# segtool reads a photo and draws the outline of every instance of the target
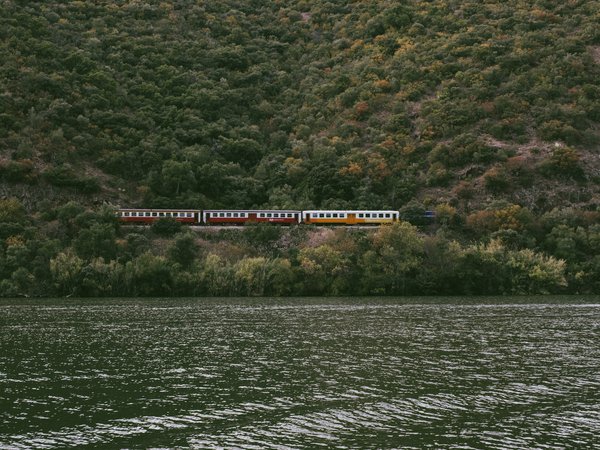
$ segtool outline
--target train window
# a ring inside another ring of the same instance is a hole
[[[278,213],[274,213],[273,216],[275,218],[279,218],[279,214]]]
[[[317,218],[318,216],[318,214],[316,213],[312,213],[312,218]]]
[[[233,217],[236,218],[238,217],[238,213],[233,213]]]
[[[360,218],[364,218],[364,214],[363,213],[359,213],[358,216]]]
[[[226,213],[226,217],[230,218],[231,216],[232,218],[232,213]]]
[[[337,213],[333,213],[332,216],[333,218],[337,218],[338,216],[338,214]]]
[[[386,213],[385,216],[386,218],[390,218],[392,216],[388,213]]]
[[[382,214],[381,212],[379,215],[379,218],[383,218],[384,216],[383,212]]]
[[[319,217],[322,218],[326,217],[325,216],[323,213],[319,213]]]
[[[271,218],[272,216],[272,214],[270,213],[268,213],[266,214],[267,218]]]

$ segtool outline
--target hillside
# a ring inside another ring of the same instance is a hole
[[[600,115],[598,1],[546,2],[412,1],[400,3],[380,0],[336,5],[326,1],[266,3],[228,0],[220,2],[2,2],[0,29],[2,41],[0,136],[3,180],[60,188],[60,198],[84,194],[113,203],[197,207],[364,207],[400,208],[413,198],[429,204],[446,201],[463,209],[481,209],[498,197],[540,212],[559,205],[597,206],[600,165],[598,154],[598,122]],[[475,198],[462,203],[465,193]]]
[[[600,218],[600,1],[489,1],[469,0],[273,1],[118,1],[30,2],[1,0],[0,17],[0,196],[15,210],[35,219],[27,225],[61,242],[47,260],[61,248],[70,248],[79,228],[58,236],[44,229],[54,227],[62,206],[73,200],[73,219],[84,209],[98,211],[101,205],[120,206],[210,208],[396,208],[417,226],[424,210],[436,210],[439,222],[428,233],[444,228],[463,243],[501,237],[512,244],[599,266],[594,238]],[[566,249],[544,237],[562,225],[556,233],[575,242]],[[27,240],[25,232],[8,227],[0,237]],[[570,278],[587,277],[596,270],[578,265]]]

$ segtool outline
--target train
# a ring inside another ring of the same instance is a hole
[[[195,225],[245,225],[249,223],[266,223],[280,225],[306,224],[323,225],[379,225],[388,224],[400,221],[400,211],[386,210],[309,210],[305,211],[297,210],[206,210],[184,209],[138,209],[122,208],[115,211],[120,223],[129,224],[151,224],[159,220],[170,219],[184,224]]]

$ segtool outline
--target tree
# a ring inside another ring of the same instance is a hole
[[[217,255],[211,253],[206,258],[203,264],[201,276],[201,281],[208,295],[216,296],[231,295],[232,289],[234,285],[234,271],[230,266]]]
[[[149,251],[126,263],[124,276],[128,292],[135,296],[169,295],[172,291],[173,285],[173,280],[172,267],[164,257],[153,255]]]
[[[155,190],[169,194],[179,195],[182,192],[195,188],[196,182],[194,172],[190,163],[188,162],[181,162],[172,160],[168,160],[163,163],[161,174],[161,185]]]
[[[184,268],[189,268],[198,255],[198,246],[194,235],[190,233],[185,233],[177,236],[168,251],[168,255],[170,260],[179,264]]]
[[[351,267],[349,255],[327,244],[316,247],[301,248],[298,258],[300,266],[300,272],[304,281],[303,286],[306,293],[313,295],[337,295],[346,293],[350,284]]]
[[[117,248],[115,240],[116,236],[114,228],[111,224],[93,224],[90,228],[81,230],[73,243],[74,248],[79,256],[85,259],[90,259],[98,257],[102,257],[106,260],[110,260],[115,258],[117,253]]]
[[[368,251],[363,255],[362,262],[365,272],[365,285],[369,293],[405,294],[407,281],[414,270],[420,266],[423,258],[423,240],[418,234],[416,227],[406,222],[398,222],[388,226],[383,226],[372,236],[372,250]]]
[[[267,266],[265,294],[277,296],[288,295],[293,293],[295,278],[295,274],[289,260],[280,258],[269,261]]]
[[[54,258],[50,259],[50,269],[54,283],[58,293],[61,295],[72,295],[79,284],[81,272],[84,262],[81,258],[79,258],[72,250],[68,249],[65,251],[60,253]]]
[[[14,198],[9,198],[7,199],[0,199],[0,222],[9,223],[20,223],[26,221],[26,213],[25,209],[22,204],[18,199]]]
[[[266,286],[268,265],[267,260],[262,257],[256,257],[254,258],[244,258],[236,263],[234,267],[236,287],[239,293],[243,295],[256,296],[264,295]]]

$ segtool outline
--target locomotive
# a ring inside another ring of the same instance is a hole
[[[281,225],[302,224],[335,225],[378,225],[396,222],[400,220],[399,211],[387,210],[311,210],[307,211],[293,210],[197,210],[187,209],[183,210],[175,209],[131,209],[124,208],[116,210],[116,214],[121,223],[132,224],[151,224],[162,219],[170,219],[183,223],[193,225],[244,225],[248,223],[268,223]]]

